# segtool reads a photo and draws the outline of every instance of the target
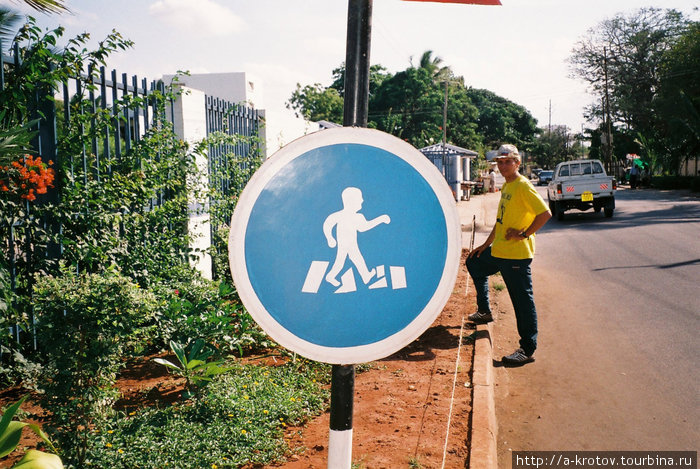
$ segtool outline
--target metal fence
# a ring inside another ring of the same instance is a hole
[[[206,134],[211,135],[218,132],[234,138],[218,143],[210,143],[208,147],[209,177],[209,185],[218,195],[218,199],[210,198],[209,202],[212,215],[210,219],[210,235],[212,240],[221,240],[222,234],[218,232],[222,225],[228,225],[232,215],[236,197],[243,189],[257,167],[262,143],[259,138],[262,121],[261,113],[255,109],[210,96],[205,96],[206,114]],[[212,276],[216,278],[221,276],[221,272],[216,271],[222,267],[214,262]],[[214,244],[218,254],[224,254],[221,242]]]
[[[61,200],[61,192],[65,187],[80,182],[87,185],[88,180],[98,183],[112,174],[112,163],[117,162],[135,146],[151,128],[173,122],[175,116],[174,99],[168,99],[165,107],[154,98],[166,95],[166,84],[161,81],[152,81],[101,67],[54,85],[54,89],[43,93],[36,93],[37,99],[31,105],[30,119],[38,118],[38,133],[32,146],[44,161],[54,160],[54,168],[66,168],[64,172],[58,171],[54,183],[55,188],[36,200],[37,204],[56,203]],[[9,281],[11,290],[16,293],[21,273],[18,265],[29,266],[35,258],[61,259],[62,253],[61,242],[36,243],[31,230],[24,227],[22,221],[16,221],[2,230],[8,233],[7,238],[0,241],[9,253]],[[206,96],[207,134],[217,130],[232,135],[255,136],[259,130],[261,118],[258,111]],[[258,145],[246,137],[235,145],[213,145],[209,147],[209,166],[210,184],[217,187],[221,194],[228,195],[235,190],[240,190],[249,176],[247,171],[237,173],[236,177],[230,177],[227,172],[231,155],[247,156],[255,153]],[[20,65],[19,52],[16,45],[11,56],[0,54],[0,91],[6,88],[6,72]],[[80,148],[63,151],[72,124],[72,131],[88,137],[81,139]],[[23,333],[19,327],[12,327],[11,332],[16,341],[26,342],[28,335],[34,342],[34,334],[30,331]],[[158,193],[151,202],[151,209],[167,201],[168,194]],[[54,221],[52,226],[45,226],[55,234],[61,234],[62,227]],[[24,295],[31,291],[31,279],[21,279],[24,286]],[[27,217],[35,209],[27,202],[26,209]],[[34,322],[29,310],[30,324]],[[212,221],[212,226],[219,222]]]
[[[222,132],[230,136],[237,136],[241,137],[232,142],[209,145],[208,152],[211,186],[220,191],[223,195],[228,196],[233,192],[240,192],[247,181],[249,174],[251,156],[259,150],[259,143],[255,139],[259,132],[261,119],[259,111],[254,109],[211,96],[206,96],[205,100],[206,110],[206,131],[207,135],[217,132]],[[230,174],[222,173],[217,168],[231,168],[233,157],[238,167],[239,173],[244,175],[243,179],[234,177]]]

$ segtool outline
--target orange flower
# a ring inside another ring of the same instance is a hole
[[[30,201],[36,200],[36,194],[46,194],[48,187],[53,187],[53,183],[55,176],[54,170],[48,167],[54,163],[51,160],[48,165],[42,162],[41,157],[35,157],[31,155],[26,155],[18,161],[14,161],[8,166],[0,166],[0,192],[15,194],[22,199]]]

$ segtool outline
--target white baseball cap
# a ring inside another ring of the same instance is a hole
[[[514,158],[518,160],[522,159],[521,158],[516,146],[511,144],[504,144],[499,147],[498,152],[494,159],[505,158]]]

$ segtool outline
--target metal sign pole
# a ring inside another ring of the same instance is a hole
[[[371,25],[372,0],[349,0],[348,5],[347,41],[346,49],[343,126],[367,127],[368,119]],[[355,365],[333,365],[332,369],[328,469],[350,469],[352,460],[352,427]]]
[[[329,444],[328,469],[350,469],[352,458],[352,436],[354,385],[355,365],[333,365],[332,369]]]
[[[370,54],[371,30],[372,0],[349,0],[348,7],[348,17],[346,50],[344,98],[344,126],[367,127],[369,88]]]

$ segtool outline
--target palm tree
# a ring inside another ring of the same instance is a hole
[[[428,70],[432,75],[436,73],[439,69],[440,64],[444,61],[438,56],[433,57],[433,50],[426,50],[422,55],[420,61],[419,67]]]
[[[35,10],[46,13],[61,13],[70,11],[64,4],[66,0],[13,0],[16,2],[20,2],[25,3]]]
[[[0,8],[0,40],[4,49],[9,44],[10,44],[17,30],[17,24],[23,20],[23,16],[11,10],[4,8]]]
[[[450,75],[451,71],[448,67],[442,67],[443,59],[437,56],[433,56],[433,50],[427,50],[422,55],[420,61],[419,68],[426,70],[436,83],[443,81]]]

